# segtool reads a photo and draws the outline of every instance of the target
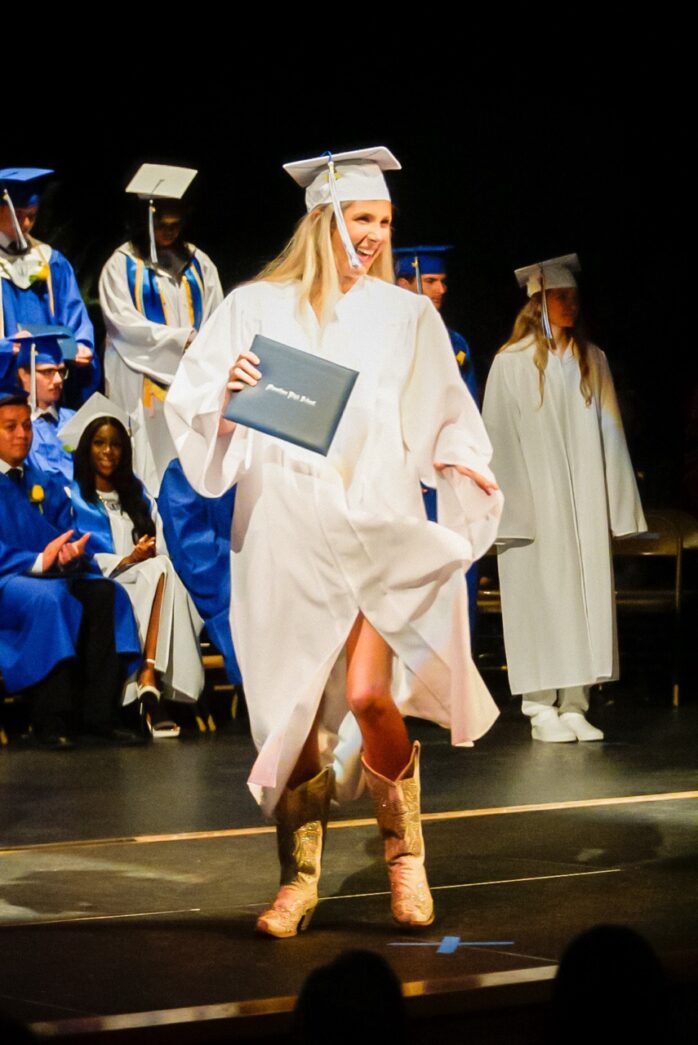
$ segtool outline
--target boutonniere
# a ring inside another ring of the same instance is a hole
[[[43,512],[42,504],[45,498],[45,493],[43,487],[38,484],[34,484],[31,488],[29,495],[30,502],[38,507],[40,512]]]
[[[29,276],[29,283],[32,284],[41,281],[46,282],[49,278],[49,266],[47,262],[44,262],[33,274]]]

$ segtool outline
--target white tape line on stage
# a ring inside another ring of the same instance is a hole
[[[489,880],[441,885],[430,885],[431,892],[477,887],[526,883],[559,879],[586,877],[610,874],[621,872],[621,868],[612,868],[587,871],[571,872],[497,880]],[[319,902],[327,901],[389,896],[389,891],[380,891],[352,894],[342,894],[335,896],[320,897]]]

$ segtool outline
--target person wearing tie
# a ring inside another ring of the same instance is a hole
[[[117,715],[124,681],[140,658],[140,642],[128,598],[118,585],[103,578],[83,549],[89,534],[75,541],[69,523],[70,506],[60,479],[40,471],[27,460],[32,438],[32,424],[26,393],[17,390],[6,374],[0,384],[0,674],[9,693],[23,692],[31,701],[33,730],[38,744],[51,750],[71,747],[70,733],[80,732],[113,744],[137,743],[141,738],[119,727]],[[0,363],[7,363],[11,353],[1,352]]]

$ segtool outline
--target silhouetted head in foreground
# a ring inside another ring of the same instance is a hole
[[[363,1045],[372,1042],[379,1042],[383,1045],[404,1045],[406,1034],[406,1018],[400,984],[395,974],[384,959],[371,951],[354,950],[345,952],[332,962],[313,971],[308,977],[299,995],[295,1009],[295,1023],[297,1038],[307,1045],[326,1045],[329,1040],[335,1045],[346,1042]]]
[[[647,1042],[667,1044],[676,1040],[675,1025],[670,1009],[666,979],[660,961],[649,943],[633,930],[625,926],[599,925],[575,938],[563,954],[553,989],[551,1019],[552,1041],[575,1045],[579,1043],[598,1045],[608,1042],[627,1042],[636,1045]]]

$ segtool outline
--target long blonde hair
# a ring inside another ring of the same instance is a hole
[[[327,204],[312,211],[299,220],[292,237],[277,257],[270,261],[253,280],[277,283],[292,281],[300,281],[300,304],[317,305],[321,318],[325,317],[327,311],[340,296],[340,287],[331,239],[331,235],[335,222],[332,204]],[[391,249],[388,241],[371,268],[369,275],[394,284],[394,275]],[[342,209],[346,209],[351,203],[343,202]]]
[[[533,362],[537,368],[541,407],[544,399],[545,371],[547,365],[550,348],[543,332],[542,321],[542,304],[541,291],[532,295],[516,316],[511,336],[497,352],[502,352],[519,342],[533,340],[535,347]],[[592,399],[592,393],[588,343],[582,332],[575,326],[571,331],[571,336],[578,354],[580,371],[580,392],[584,399],[586,405],[590,406]],[[525,344],[521,349],[529,345]]]

